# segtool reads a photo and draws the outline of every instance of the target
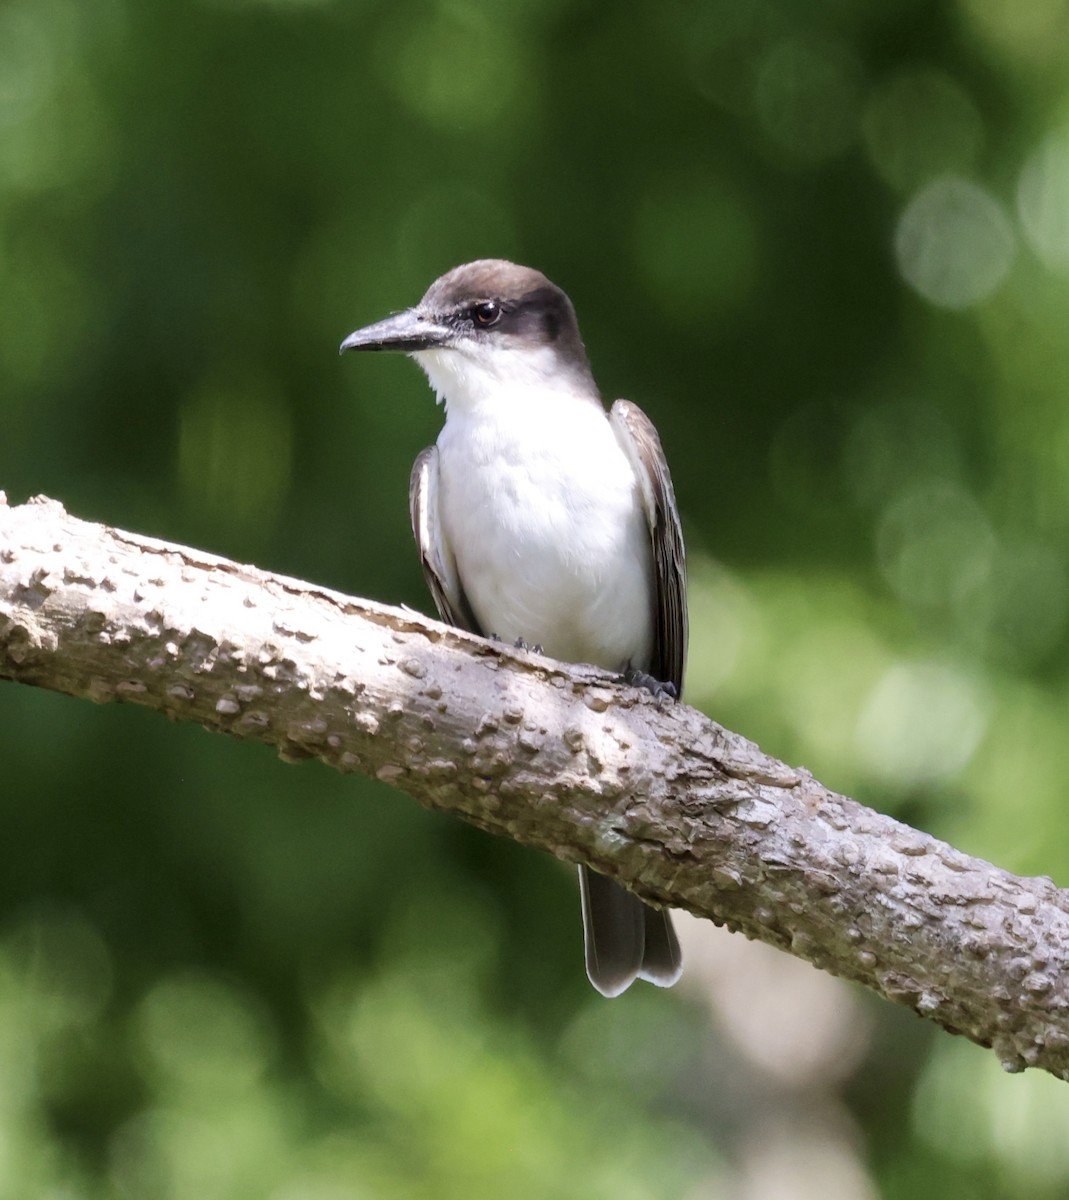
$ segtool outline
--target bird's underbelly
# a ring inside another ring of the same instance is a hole
[[[627,463],[608,473],[582,470],[563,477],[556,462],[540,472],[538,459],[529,454],[523,465],[442,459],[440,479],[443,533],[453,551],[461,584],[483,631],[511,642],[521,638],[558,659],[593,663],[611,670],[649,666],[652,642],[651,539]]]

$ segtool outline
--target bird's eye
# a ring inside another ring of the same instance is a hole
[[[500,319],[501,313],[500,305],[494,301],[484,301],[474,305],[471,311],[473,319],[478,326],[485,328],[492,326]]]

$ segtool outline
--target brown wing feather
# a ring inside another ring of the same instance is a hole
[[[626,400],[619,400],[612,406],[610,417],[621,443],[634,465],[641,485],[652,542],[655,572],[655,638],[653,660],[648,670],[657,679],[674,684],[681,696],[682,692],[688,635],[685,553],[681,526],[668,466],[654,425],[637,406]]]
[[[447,623],[477,634],[483,634],[473,614],[457,573],[451,550],[444,540],[439,521],[437,497],[438,477],[438,453],[436,445],[423,450],[415,461],[410,478],[409,499],[411,523],[426,581],[441,619]]]

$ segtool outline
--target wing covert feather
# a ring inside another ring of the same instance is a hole
[[[688,635],[685,552],[681,526],[669,470],[655,426],[639,407],[626,400],[617,400],[608,414],[618,438],[634,467],[640,484],[652,543],[655,572],[655,632],[653,660],[649,669],[655,678],[675,685],[680,696],[682,692]]]
[[[438,449],[432,445],[423,450],[416,459],[410,476],[409,501],[411,523],[426,581],[441,619],[447,623],[476,634],[483,634],[474,616],[458,576],[452,552],[445,539],[440,525],[438,503]]]

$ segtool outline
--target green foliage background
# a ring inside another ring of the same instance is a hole
[[[690,701],[837,787],[1014,870],[1069,878],[1069,637],[1069,22],[1056,0],[860,3],[777,0],[524,0],[491,6],[471,0],[6,0],[0,8],[0,484],[14,501],[46,492],[78,515],[198,546],[352,592],[429,609],[407,527],[407,468],[441,421],[419,372],[398,360],[338,361],[336,345],[350,329],[413,302],[437,274],[463,260],[494,254],[537,265],[571,293],[605,395],[634,397],[659,424],[685,517],[693,566]],[[738,1165],[745,1134],[791,1101],[757,1085],[695,980],[671,996],[640,989],[607,1006],[582,979],[576,895],[558,864],[423,812],[388,790],[115,705],[104,709],[8,685],[0,693],[0,1198],[674,1197],[759,1195]],[[872,1004],[865,1053],[831,1083],[860,1172],[845,1181],[800,1161],[783,1196],[1063,1197],[1069,1187],[1069,1091],[1043,1076],[1005,1077],[989,1054],[926,1030],[911,1015]]]

